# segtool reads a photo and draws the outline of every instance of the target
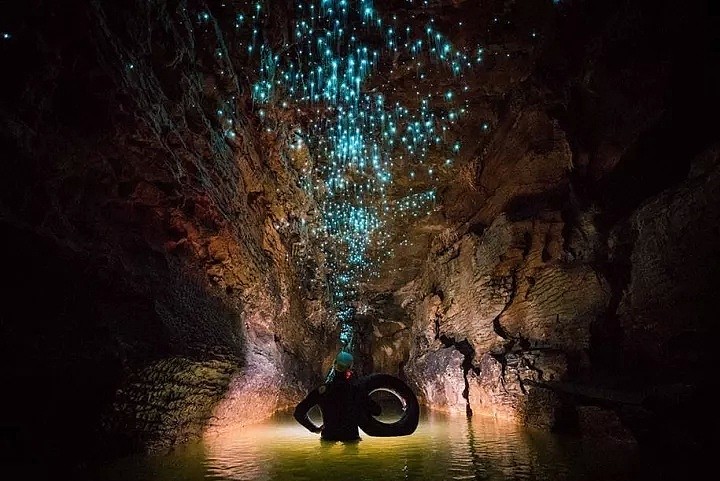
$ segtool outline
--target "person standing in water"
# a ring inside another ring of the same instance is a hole
[[[337,355],[333,365],[334,375],[330,381],[323,384],[310,392],[296,407],[294,411],[294,418],[302,425],[313,433],[321,433],[321,439],[331,441],[348,441],[360,439],[358,421],[367,413],[377,417],[381,412],[381,406],[372,400],[365,390],[361,388],[352,370],[354,359],[350,353],[342,351]],[[322,414],[323,422],[322,426],[317,426],[308,418],[308,413],[316,405],[320,407]]]

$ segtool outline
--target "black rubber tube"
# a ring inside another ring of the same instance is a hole
[[[416,396],[406,383],[397,377],[387,374],[377,373],[362,377],[361,383],[367,395],[376,390],[384,390],[391,391],[403,400],[404,406],[402,417],[393,423],[383,423],[368,413],[363,414],[358,425],[363,432],[370,436],[379,437],[393,437],[410,435],[416,430],[419,420],[419,404]]]

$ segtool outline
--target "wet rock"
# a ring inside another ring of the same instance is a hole
[[[539,382],[563,379],[568,373],[568,355],[589,348],[592,324],[608,307],[611,291],[607,281],[589,265],[565,262],[562,247],[562,220],[556,211],[540,211],[540,219],[512,221],[507,215],[501,215],[479,235],[468,233],[430,259],[420,284],[407,285],[401,297],[414,312],[415,321],[412,327],[415,341],[410,357],[420,358],[447,342],[466,341],[472,350],[471,368],[466,363],[469,401],[472,411],[544,426],[554,426],[558,405],[554,394],[542,390],[529,396]]]
[[[488,416],[517,422],[519,406],[523,401],[524,396],[522,388],[515,378],[506,375],[503,365],[494,357],[489,354],[485,354],[479,359],[478,368],[479,373],[474,370],[468,373],[468,403],[473,415]]]
[[[271,416],[278,408],[283,383],[287,382],[275,363],[261,356],[253,356],[238,374],[228,383],[227,390],[223,392],[222,399],[214,406],[210,422],[204,429],[203,435],[211,437],[233,429],[258,422]]]
[[[227,241],[219,237],[215,237],[210,239],[209,243],[207,248],[209,257],[214,261],[221,263],[230,259],[229,248],[228,250]]]
[[[529,389],[518,410],[519,418],[521,424],[548,431],[552,431],[564,422],[563,417],[563,405],[558,394],[551,390],[538,387],[534,387]]]
[[[570,266],[553,265],[546,268],[533,270],[533,282],[519,281],[516,294],[511,305],[502,313],[498,320],[503,330],[513,337],[518,337],[535,341],[547,342],[569,349],[579,350],[588,347],[590,343],[590,326],[597,317],[605,311],[609,303],[611,294],[609,284],[591,266]]]
[[[175,445],[198,440],[215,404],[220,400],[227,390],[233,375],[240,366],[239,360],[229,357],[207,361],[194,361],[190,359],[176,357],[159,361],[132,375],[126,384],[117,391],[116,398],[111,410],[104,415],[103,422],[105,431],[112,435],[115,443],[134,446],[134,450],[160,454]]]
[[[539,359],[546,356],[529,356],[520,354],[501,356],[484,354],[479,361],[476,368],[468,372],[468,401],[472,415],[489,416],[548,430],[554,429],[562,417],[562,406],[558,395],[551,390],[541,387],[538,382],[548,373],[539,372],[534,365],[544,364]],[[557,355],[548,357],[545,364],[562,364]]]
[[[467,399],[462,395],[465,388],[465,379],[462,365],[464,360],[464,355],[452,346],[427,353],[411,360],[405,369],[405,373],[410,381],[416,388],[419,399],[434,409],[452,413],[466,413]]]

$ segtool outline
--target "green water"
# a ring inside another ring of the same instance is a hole
[[[652,479],[646,469],[639,465],[633,448],[627,445],[603,444],[522,429],[504,422],[478,417],[472,419],[424,413],[415,434],[397,438],[375,438],[367,436],[355,443],[333,443],[320,441],[318,435],[309,433],[285,413],[266,423],[241,429],[223,436],[181,449],[168,456],[124,459],[101,470],[93,476],[96,480],[151,481],[247,480],[282,481],[340,480],[344,481],[445,480],[625,480]]]

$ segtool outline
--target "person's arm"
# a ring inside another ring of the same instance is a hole
[[[308,414],[311,409],[318,403],[319,395],[318,389],[315,389],[308,394],[296,407],[293,415],[296,420],[307,429],[313,433],[317,433],[322,431],[323,426],[317,426],[309,419]]]

